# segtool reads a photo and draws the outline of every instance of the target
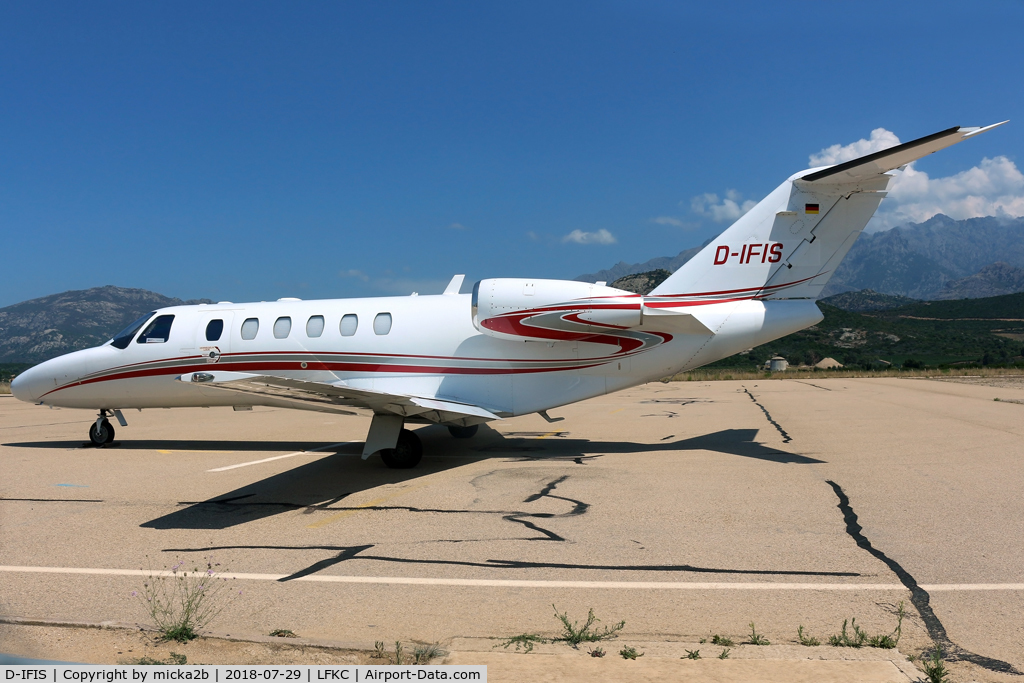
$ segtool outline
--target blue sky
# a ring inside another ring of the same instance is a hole
[[[677,253],[723,230],[730,217],[831,146],[919,137],[948,127],[1017,119],[1002,128],[918,163],[916,181],[931,179],[930,191],[893,205],[884,226],[933,211],[1024,213],[1023,159],[1024,2],[972,3],[530,3],[228,3],[5,3],[0,9],[0,221],[5,257],[0,306],[56,292],[108,284],[151,289],[174,297],[250,300],[439,292],[451,275],[569,278],[613,265]]]

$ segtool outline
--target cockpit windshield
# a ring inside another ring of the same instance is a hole
[[[115,336],[110,342],[112,346],[120,349],[124,349],[128,346],[135,335],[150,318],[154,315],[155,311],[146,314],[131,324]]]

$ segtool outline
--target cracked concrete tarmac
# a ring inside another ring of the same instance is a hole
[[[891,632],[896,602],[908,605],[900,650],[919,654],[940,643],[961,680],[1017,680],[1024,663],[1024,630],[1018,617],[1024,604],[1024,568],[1024,494],[1019,406],[991,399],[1024,399],[1024,389],[889,379],[824,379],[813,383],[782,381],[654,384],[553,411],[567,418],[554,432],[536,415],[495,423],[472,440],[453,440],[439,427],[420,428],[427,455],[419,469],[398,472],[358,458],[363,420],[258,408],[251,413],[207,410],[148,411],[130,416],[118,448],[81,449],[87,413],[49,410],[0,399],[0,566],[133,569],[213,558],[232,571],[274,578],[239,581],[243,591],[214,624],[217,630],[259,633],[282,627],[313,637],[368,643],[399,638],[428,641],[556,631],[551,604],[581,619],[591,606],[606,623],[627,620],[623,638],[691,642],[715,632],[742,639],[751,621],[775,643],[794,642],[798,625],[823,641],[851,616],[871,634]],[[146,620],[129,595],[140,579],[131,576],[7,571],[0,582],[0,610],[7,615],[87,620]],[[348,440],[356,443],[215,473],[211,470]],[[676,416],[667,422],[644,417],[658,404]],[[321,577],[363,577],[370,583],[310,582]]]

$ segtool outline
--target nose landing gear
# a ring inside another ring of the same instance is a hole
[[[114,440],[115,430],[107,418],[109,410],[101,409],[96,420],[91,426],[89,430],[89,438],[91,443],[96,446],[100,447],[110,443]],[[111,411],[122,427],[127,424],[119,410]]]
[[[113,427],[105,416],[101,416],[97,421],[90,426],[89,433],[89,438],[92,444],[96,446],[102,446],[113,441],[115,433]]]

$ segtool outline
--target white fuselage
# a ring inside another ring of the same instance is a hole
[[[112,409],[205,406],[277,405],[274,400],[200,389],[176,380],[184,374],[213,370],[262,374],[327,383],[341,381],[352,387],[394,394],[441,398],[482,407],[502,417],[545,410],[622,389],[712,362],[816,323],[822,317],[813,300],[745,300],[692,306],[686,310],[707,328],[679,330],[674,316],[647,316],[637,331],[656,333],[663,342],[633,350],[613,342],[509,340],[483,334],[472,323],[470,294],[443,295],[176,306],[155,313],[175,316],[166,340],[139,344],[134,338],[122,350],[109,343],[44,362],[17,377],[12,388],[18,398],[48,405],[88,409]],[[380,313],[390,313],[391,327],[383,335],[374,331],[374,320]],[[344,336],[339,326],[343,316],[357,316],[355,332]],[[218,339],[207,339],[206,330],[213,320],[223,320],[223,330]],[[250,340],[242,337],[243,322],[258,319],[258,330]],[[316,320],[308,331],[307,323],[314,316],[323,316],[323,331],[316,337]],[[283,335],[285,324],[276,321],[290,317],[290,329]]]

